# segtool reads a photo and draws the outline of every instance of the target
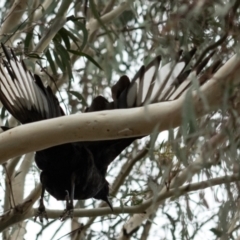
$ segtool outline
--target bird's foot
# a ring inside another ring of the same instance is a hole
[[[59,219],[63,222],[64,221],[68,218],[73,218],[73,208],[70,209],[66,208],[63,212]]]
[[[43,204],[41,201],[37,212],[35,216],[34,221],[36,221],[39,216],[39,219],[42,224],[43,222],[44,217],[48,222],[48,218],[47,213],[46,213],[44,204]]]
[[[68,218],[73,218],[73,209],[74,211],[73,201],[69,198],[69,194],[67,190],[66,193],[67,191],[66,200],[66,208],[63,212],[61,216],[58,218],[62,221],[64,221]]]

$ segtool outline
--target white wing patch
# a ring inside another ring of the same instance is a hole
[[[137,106],[138,106],[142,105],[145,101],[151,85],[156,72],[156,67],[157,66],[153,65],[145,72],[141,82],[141,87],[142,89],[141,94],[136,95],[138,96]]]
[[[22,100],[19,94],[18,90],[14,84],[8,73],[5,68],[1,65],[0,64],[1,71],[1,75],[0,75],[2,83],[3,86],[0,86],[4,88],[6,94],[5,96],[10,103],[14,106],[14,105],[18,107],[18,108],[22,108],[21,107]]]
[[[184,80],[176,90],[176,92],[175,90],[171,96],[170,96],[168,100],[174,100],[184,93],[191,83],[193,78],[195,78],[197,76],[196,71],[192,71],[188,77],[188,78]]]
[[[170,62],[159,69],[158,74],[156,77],[156,78],[151,96],[151,102],[155,102],[164,100],[164,97],[168,90],[168,89],[174,82],[181,72],[185,66],[185,63],[183,62],[178,63],[174,66],[172,62]]]
[[[1,80],[0,88],[6,100],[15,108],[20,111],[21,109],[25,108],[30,111],[35,109],[37,111],[44,117],[45,115],[49,113],[49,109],[47,100],[45,96],[42,91],[36,83],[34,77],[29,71],[25,69],[22,63],[13,58],[7,62],[9,63],[8,70],[6,68],[5,63],[1,62],[0,65],[0,82]],[[11,75],[7,72],[9,71]]]
[[[170,91],[171,92],[173,85],[175,82],[175,81],[184,68],[185,66],[185,62],[180,62],[175,65],[173,70],[169,70],[172,71],[169,78],[167,79],[168,76],[166,76],[167,81],[166,82],[166,86],[165,84],[164,89],[160,95],[159,94],[158,101],[160,101],[167,100],[165,99],[167,95],[168,95]]]
[[[157,64],[149,63],[153,66],[147,66],[147,70],[141,74],[141,69],[138,73],[138,77],[132,84],[127,94],[127,106],[130,107],[138,106],[142,106],[146,103],[152,103],[166,100],[173,92],[175,88],[174,84],[176,80],[179,75],[183,70],[185,66],[185,62],[183,61],[175,64],[170,62],[163,66],[158,69],[159,63]]]
[[[127,94],[127,106],[131,108],[132,106],[133,108],[136,100],[136,96],[138,92],[139,86],[138,87],[139,83],[135,82],[131,88],[129,90]]]

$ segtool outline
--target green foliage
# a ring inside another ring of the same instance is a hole
[[[68,106],[72,113],[81,112],[97,94],[103,95],[111,100],[110,88],[124,73],[132,79],[143,63],[149,63],[154,57],[161,55],[163,64],[176,59],[180,50],[187,52],[195,45],[197,53],[188,67],[189,70],[213,50],[217,52],[210,61],[220,60],[225,62],[239,46],[240,11],[238,1],[226,0],[200,1],[170,0],[166,1],[144,0],[128,1],[130,5],[118,14],[111,16],[112,11],[123,5],[124,1],[103,0],[99,1],[73,1],[63,14],[59,12],[64,1],[28,1],[27,5],[22,6],[23,12],[17,23],[14,19],[1,34],[1,41],[14,47],[18,56],[24,55],[27,67],[32,71],[44,70],[43,81],[55,80],[51,86],[61,90],[62,103]],[[123,226],[134,213],[140,213],[144,219],[145,208],[125,214],[125,207],[137,207],[145,203],[147,199],[153,198],[156,210],[145,224],[139,224],[131,233],[121,231],[134,239],[199,239],[206,235],[208,239],[227,238],[237,239],[239,235],[238,221],[239,215],[233,215],[237,211],[239,185],[236,181],[220,183],[211,187],[200,184],[204,181],[239,173],[239,103],[237,94],[239,86],[222,86],[226,90],[222,100],[222,107],[201,118],[197,119],[190,92],[186,95],[182,109],[182,125],[177,129],[170,129],[165,135],[153,130],[149,145],[146,139],[136,142],[120,155],[118,159],[111,164],[107,178],[112,188],[111,195],[114,205],[121,207],[121,214],[116,213],[103,216],[73,219],[72,230],[77,228],[81,229],[68,237],[74,239],[74,234],[83,234],[89,239],[116,239]],[[34,181],[39,182],[38,173],[35,166],[24,167],[27,161],[21,158],[9,161],[8,169],[12,182],[23,176],[25,186],[35,186]],[[40,228],[36,232],[36,238],[40,238],[41,234],[49,239],[57,239],[66,234],[65,226],[55,220],[43,225],[34,224]],[[14,2],[5,0],[0,3],[0,14],[2,18],[2,26],[11,18],[7,15]],[[97,211],[99,202],[90,200],[79,202],[77,206],[86,209],[93,209]],[[1,106],[1,116],[2,124],[12,126],[13,122],[5,108]],[[224,142],[213,147],[211,143],[220,131],[228,137]],[[7,240],[18,226],[9,224],[3,232],[3,238]],[[57,30],[51,27],[57,15],[65,23]],[[1,209],[3,213],[11,209],[11,205],[7,199],[11,198],[7,195]],[[2,186],[10,180],[7,174],[2,170]],[[209,109],[208,103],[200,93],[199,98],[204,104],[204,108]],[[160,194],[165,194],[172,192],[159,203],[157,199]],[[192,185],[199,183],[198,191],[189,190]],[[31,232],[31,220],[26,225],[27,233]],[[196,92],[200,92],[200,85],[193,84]],[[9,192],[10,187],[6,184],[2,192]],[[44,38],[48,39],[48,44],[42,48]],[[24,201],[20,196],[16,203],[20,203]],[[45,198],[51,204],[56,200]],[[233,221],[236,226],[229,228]],[[184,190],[178,190],[184,185]],[[52,235],[46,234],[50,230]],[[29,175],[33,178],[31,183]]]

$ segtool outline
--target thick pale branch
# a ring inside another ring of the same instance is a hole
[[[115,2],[117,1],[115,0],[112,0],[108,1],[108,2],[103,11],[103,14],[105,14],[111,11],[114,6]]]
[[[30,153],[25,155],[20,167],[18,171],[16,173],[15,171],[15,176],[12,176],[12,185],[14,196],[14,201],[18,204],[23,201],[24,189],[26,182],[25,183],[27,173],[28,173],[31,166],[34,158],[34,154],[32,153]]]
[[[34,212],[32,207],[33,205],[39,197],[41,193],[41,183],[34,188],[34,189],[24,201],[23,203],[18,205],[13,209],[10,210],[6,212],[1,216],[0,217],[0,232],[1,232],[8,227],[16,223],[20,222],[33,216],[34,216]]]
[[[0,32],[0,36],[2,36],[4,34],[10,33],[20,22],[22,16],[25,11],[26,11],[27,5],[28,0],[15,0],[15,1],[8,13],[4,20],[4,21],[1,26]]]
[[[41,39],[34,49],[34,52],[37,52],[42,53],[49,44],[54,37],[57,33],[62,27],[65,24],[66,20],[66,14],[71,3],[71,1],[68,1],[62,0],[62,3],[54,20],[51,26],[47,31],[46,33]]]
[[[38,8],[34,13],[34,16],[33,21],[35,21],[35,22],[39,20],[41,18],[45,11],[50,5],[53,1],[54,0],[45,0]]]
[[[69,142],[82,141],[89,141],[105,139],[126,138],[126,137],[146,135],[150,134],[155,126],[160,124],[159,131],[165,130],[169,128],[178,126],[181,122],[181,105],[182,101],[179,100],[171,103],[163,103],[151,105],[147,109],[141,108],[107,111],[92,113],[80,114],[57,118],[21,126],[0,134],[0,156],[2,164],[6,160],[17,155],[21,155],[27,152],[43,149],[51,146]],[[145,129],[141,127],[145,125]]]
[[[157,203],[153,201],[153,198],[151,198],[136,206],[126,207],[123,206],[119,207],[114,207],[113,213],[108,207],[104,208],[94,209],[74,209],[74,217],[96,217],[103,216],[109,214],[116,214],[114,215],[123,214],[129,214],[138,213],[146,216],[148,210],[151,205]],[[229,176],[225,176],[207,180],[198,183],[190,184],[180,187],[176,190],[175,188],[163,193],[159,193],[156,200],[158,202],[165,200],[171,197],[178,197],[185,194],[189,192],[195,191],[218,185],[232,182],[239,181],[239,175],[233,175]],[[12,210],[8,212],[1,216],[0,221],[0,231],[1,231],[15,223],[22,221],[29,218],[34,217],[38,210],[37,208],[32,211],[26,211],[26,206],[29,210],[30,204],[31,206],[34,202],[33,198],[32,201],[25,201],[22,205],[18,210]],[[62,210],[53,210],[47,209],[48,217],[54,219],[58,219],[61,214],[62,214]],[[34,191],[35,198],[41,192],[38,186]],[[31,198],[29,195],[28,199],[30,200]],[[24,212],[19,211],[20,209]]]
[[[4,162],[10,158],[21,155],[25,153],[43,149],[56,145],[70,142],[83,141],[91,141],[121,138],[126,138],[134,136],[141,136],[150,134],[154,130],[162,131],[179,126],[182,121],[182,107],[186,98],[183,96],[177,100],[170,102],[165,102],[154,104],[139,108],[115,110],[87,113],[61,117],[20,126],[0,134],[0,163]],[[194,91],[192,95],[192,103],[194,107],[196,115],[200,116],[221,105],[224,88],[229,81],[237,81],[240,73],[240,60],[234,55],[201,89],[201,97]]]
[[[11,204],[11,199],[10,201],[11,193],[11,185],[9,183],[13,177],[13,174],[15,170],[15,168],[19,162],[19,159],[20,161],[21,157],[16,157],[14,158],[9,160],[7,164],[6,165],[6,170],[5,168],[6,173],[5,178],[5,189],[4,200],[4,204],[3,208],[5,212],[6,211],[10,208]]]
[[[129,8],[129,3],[127,2],[122,2],[121,4],[110,12],[107,13],[101,17],[101,21],[104,23],[108,23],[113,20],[115,19],[128,8]],[[100,27],[100,24],[98,20],[94,19],[91,19],[87,25],[87,29],[89,29],[89,35],[91,36],[92,33]]]

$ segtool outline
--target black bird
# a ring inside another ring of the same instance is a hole
[[[58,200],[67,200],[67,207],[60,219],[64,220],[67,217],[72,214],[74,199],[84,199],[93,198],[105,201],[112,208],[111,204],[108,199],[109,191],[109,185],[105,178],[108,166],[119,154],[137,138],[132,138],[90,142],[77,142],[64,144],[52,147],[36,152],[35,159],[37,165],[41,171],[40,179],[42,184],[42,190],[38,215],[41,221],[44,215],[47,219],[43,199],[45,190]],[[189,86],[192,82],[187,78],[189,74],[196,75],[200,73],[207,63],[211,56],[207,57],[199,66],[191,71],[187,71],[186,67],[197,49],[193,49],[183,57],[179,56],[178,61],[169,63],[160,68],[161,57],[157,57],[151,62],[146,67],[142,66],[131,82],[127,76],[122,76],[119,80],[112,88],[112,93],[113,101],[111,102],[101,96],[97,96],[85,112],[108,110],[112,109],[136,107],[162,101],[173,100],[181,95]],[[2,43],[5,58],[0,61],[0,99],[5,108],[22,124],[63,116],[64,112],[61,108],[57,99],[49,86],[45,87],[42,82],[39,76],[28,71],[23,61],[18,60],[11,48],[10,53]],[[210,73],[214,72],[218,67],[213,68],[206,70]]]

